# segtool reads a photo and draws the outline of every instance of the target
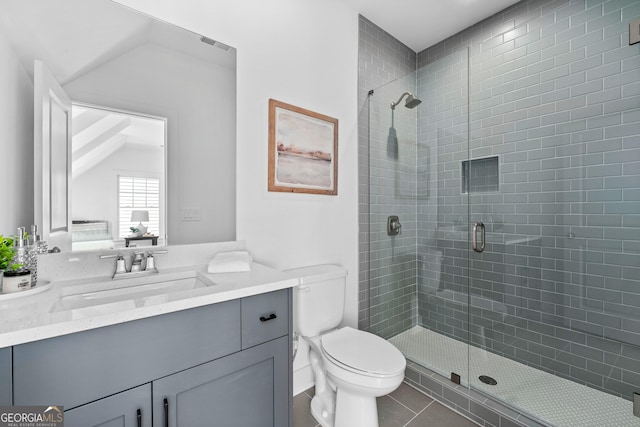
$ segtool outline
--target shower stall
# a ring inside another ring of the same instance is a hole
[[[629,45],[629,21],[640,16],[640,4],[635,1],[563,1],[526,0],[440,44],[417,54],[416,70],[368,91],[362,111],[366,113],[366,198],[366,242],[364,305],[361,326],[391,341],[412,361],[483,396],[488,396],[546,426],[640,426],[633,402],[640,390],[640,45]],[[401,225],[399,234],[389,233],[388,221],[394,215]]]

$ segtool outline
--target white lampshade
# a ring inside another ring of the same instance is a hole
[[[132,211],[131,220],[133,222],[137,222],[135,221],[142,222],[148,222],[149,220],[149,212],[146,210],[134,210]]]

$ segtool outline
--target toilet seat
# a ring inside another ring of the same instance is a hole
[[[323,355],[333,363],[345,369],[359,374],[381,378],[399,375],[403,373],[406,366],[406,360],[400,351],[389,342],[371,333],[354,329],[350,327],[344,327],[322,336],[321,345]]]

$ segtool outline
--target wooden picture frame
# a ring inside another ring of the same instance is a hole
[[[338,177],[338,120],[334,118],[272,99],[269,99],[269,106],[268,191],[277,192],[306,193],[314,194],[337,195]]]

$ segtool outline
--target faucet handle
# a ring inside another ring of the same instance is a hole
[[[116,269],[115,274],[123,273],[127,273],[126,267],[126,263],[123,256],[120,254],[118,254],[116,264]]]
[[[101,255],[98,257],[101,259],[107,259],[116,258],[116,268],[115,275],[122,273],[127,273],[125,260],[122,254],[118,253],[119,254]]]
[[[155,260],[152,252],[150,252],[147,254],[145,270],[146,269],[147,270],[153,271],[153,270],[157,271],[156,267],[155,266]]]

